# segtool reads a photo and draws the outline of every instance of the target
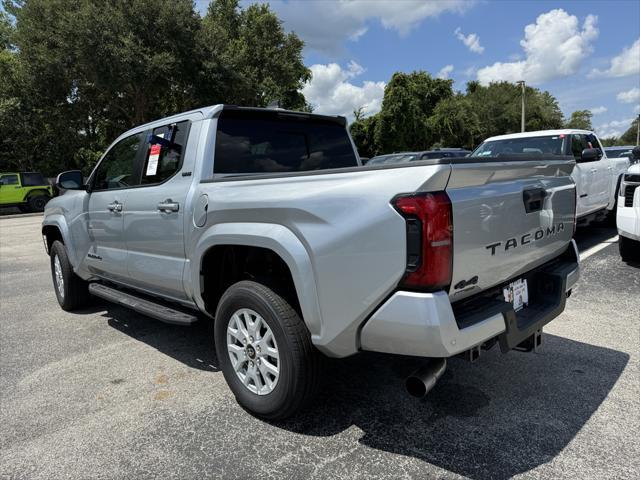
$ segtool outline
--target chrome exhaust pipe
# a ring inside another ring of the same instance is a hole
[[[406,388],[409,394],[415,397],[420,398],[424,397],[435,385],[446,369],[447,361],[443,358],[435,358],[430,360],[427,364],[418,369],[406,379]]]

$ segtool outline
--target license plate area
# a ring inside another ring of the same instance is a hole
[[[506,285],[503,289],[503,295],[505,302],[512,304],[515,312],[518,312],[529,305],[529,297],[528,282],[526,278],[520,278]]]

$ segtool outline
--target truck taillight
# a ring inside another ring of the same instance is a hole
[[[434,291],[448,288],[452,279],[453,244],[452,206],[448,196],[445,192],[402,194],[397,196],[392,200],[392,204],[399,213],[405,218],[407,238],[407,260],[406,273],[401,283],[401,287],[425,291]]]

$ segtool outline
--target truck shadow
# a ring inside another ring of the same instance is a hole
[[[415,359],[365,353],[349,359],[329,362],[328,377],[315,405],[304,415],[294,420],[273,425],[304,435],[325,436],[335,435],[354,425],[364,432],[359,443],[380,450],[416,458],[455,473],[477,479],[509,478],[549,462],[565,448],[591,417],[616,383],[629,359],[628,355],[618,351],[586,344],[547,334],[541,352],[533,354],[511,352],[504,356],[496,349],[485,353],[478,362],[470,364],[460,359],[450,360],[447,372],[434,389],[422,400],[413,399],[404,390],[404,379],[420,362]]]
[[[219,372],[218,364],[213,343],[212,322],[202,320],[189,327],[166,324],[144,316],[124,307],[105,302],[99,304],[89,312],[102,312],[102,317],[106,319],[109,326],[139,341],[143,342],[189,367],[201,370]]]
[[[273,427],[308,436],[326,437],[336,435],[354,426],[363,431],[360,444],[383,451],[415,458],[455,473],[475,479],[505,479],[531,470],[554,459],[572,440],[592,416],[614,386],[629,361],[629,356],[621,352],[546,334],[540,352],[528,354],[513,352],[503,356],[497,348],[483,354],[478,362],[472,364],[460,359],[451,359],[446,373],[426,398],[417,401],[404,391],[404,379],[424,360],[366,352],[347,359],[327,361],[323,384],[314,404],[295,418],[284,422],[270,422]],[[189,328],[163,324],[120,307],[106,304],[99,307],[110,326],[193,368],[210,371],[219,371],[214,349],[211,322],[201,322]]]

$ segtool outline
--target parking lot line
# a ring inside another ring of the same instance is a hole
[[[598,252],[602,250],[608,246],[618,241],[618,234],[608,239],[604,240],[598,244],[586,250],[580,254],[580,260],[583,261],[587,258]]]

